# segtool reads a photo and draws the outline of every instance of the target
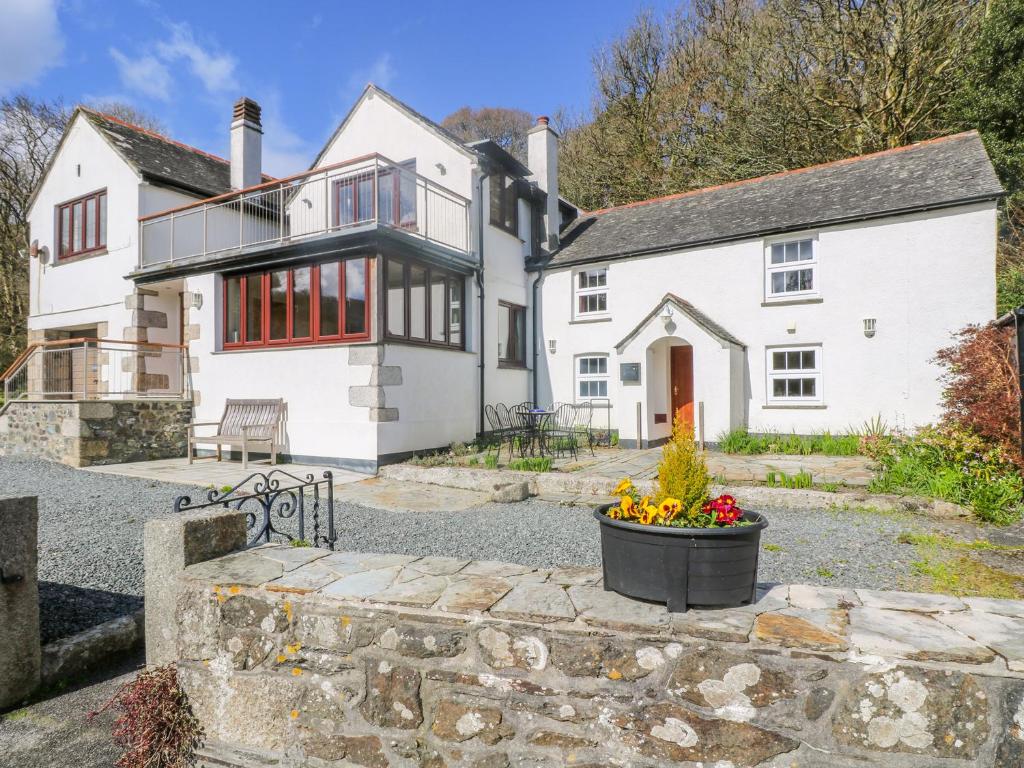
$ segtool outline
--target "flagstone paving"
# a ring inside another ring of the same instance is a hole
[[[800,585],[760,585],[754,604],[726,609],[691,609],[688,613],[670,614],[663,605],[634,600],[603,589],[600,569],[583,567],[547,569],[494,561],[470,561],[455,558],[340,552],[314,558],[315,552],[296,554],[287,547],[272,543],[188,568],[188,578],[214,582],[230,590],[230,585],[264,586],[269,590],[309,592],[332,598],[365,603],[367,607],[392,605],[548,625],[571,624],[624,632],[670,632],[709,640],[739,642],[845,656],[853,655],[982,666],[1024,673],[1024,601],[959,598],[927,594]],[[303,558],[309,561],[290,567]]]

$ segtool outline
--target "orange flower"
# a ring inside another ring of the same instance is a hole
[[[617,485],[613,492],[613,495],[620,495],[624,494],[631,489],[633,485],[630,478],[626,477]]]

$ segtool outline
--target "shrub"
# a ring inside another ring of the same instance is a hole
[[[1019,409],[1020,391],[1016,373],[1014,330],[988,326],[968,326],[956,335],[957,343],[939,351],[935,359],[947,368],[941,379],[944,385],[944,421],[969,430],[990,443],[1001,447],[1009,458],[1024,468],[1020,453],[1020,414]]]
[[[774,471],[769,471],[766,476],[766,484],[770,487],[780,487],[790,489],[808,489],[812,487],[813,481],[811,474],[805,471],[801,471],[794,475],[790,476],[784,472]]]
[[[498,469],[498,458],[497,454],[487,454],[484,458],[484,463],[486,468],[491,469]]]
[[[663,448],[662,459],[658,467],[658,498],[670,498],[678,500],[683,505],[677,518],[691,520],[698,517],[708,497],[710,479],[703,456],[698,450],[692,435],[692,428],[684,422],[680,421],[675,424],[670,441]]]
[[[113,741],[124,751],[116,764],[120,768],[186,768],[195,764],[195,750],[202,742],[203,732],[188,703],[186,695],[178,683],[176,668],[172,664],[139,673],[136,678],[122,685],[100,710],[88,713],[89,720],[112,706],[121,712],[113,727]]]
[[[997,524],[1007,524],[1019,519],[1024,482],[1017,467],[1000,447],[994,447],[976,434],[961,427],[949,425],[940,427],[926,427],[911,437],[898,437],[873,445],[872,455],[879,465],[879,472],[868,488],[873,491],[887,493],[907,493],[935,497],[970,508],[980,520]]]

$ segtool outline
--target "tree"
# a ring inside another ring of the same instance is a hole
[[[465,106],[448,115],[440,125],[465,142],[485,139],[491,139],[525,164],[527,157],[527,134],[533,124],[533,118],[530,113],[523,110],[501,107],[486,107],[475,109]]]
[[[27,219],[29,198],[41,179],[67,122],[68,113],[61,102],[34,101],[22,95],[0,100],[0,370],[4,369],[25,345],[25,324],[28,311],[28,258],[29,236]]]
[[[100,101],[87,105],[96,111],[109,115],[122,121],[157,133],[165,134],[167,130],[165,125],[155,116],[124,102],[114,101]]]

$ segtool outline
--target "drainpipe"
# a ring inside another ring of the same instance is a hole
[[[485,430],[485,328],[484,324],[485,316],[484,260],[484,214],[483,187],[484,181],[492,174],[482,171],[478,184],[479,193],[478,198],[479,204],[478,233],[479,264],[475,276],[478,287],[479,303],[479,337],[480,341],[479,360],[479,434],[483,434]]]
[[[533,401],[536,407],[541,407],[538,397],[538,362],[539,358],[538,331],[538,290],[543,278],[543,267],[539,265],[532,287],[532,332],[533,354],[533,368],[532,373]]]

